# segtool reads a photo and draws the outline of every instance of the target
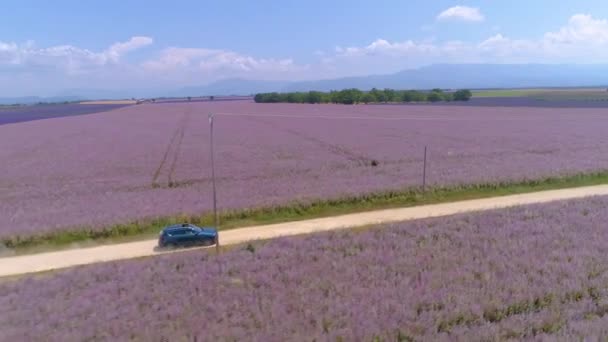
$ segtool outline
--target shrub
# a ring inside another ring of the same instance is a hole
[[[453,100],[456,101],[468,101],[472,96],[472,94],[470,90],[464,89],[466,90],[459,90],[453,93]]]

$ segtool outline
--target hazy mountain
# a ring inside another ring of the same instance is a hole
[[[255,80],[233,79],[226,79],[203,86],[199,86],[185,87],[172,93],[171,96],[196,96],[219,95],[249,95],[261,92],[271,92],[283,89],[289,85],[290,81],[269,81]]]
[[[221,81],[198,88],[200,95],[246,95],[258,92],[287,91],[301,91],[316,90],[325,91],[348,88],[358,88],[363,90],[375,88],[415,89],[450,88],[468,88],[472,89],[487,88],[561,87],[603,86],[608,84],[608,65],[556,65],[534,64],[438,64],[411,70],[407,70],[392,74],[342,78],[326,80],[298,82],[231,80]]]
[[[154,89],[107,89],[85,88],[80,89],[67,89],[57,94],[60,96],[77,96],[89,99],[101,100],[104,99],[125,99],[155,96],[158,90]]]
[[[410,89],[453,88],[508,88],[602,86],[608,84],[608,65],[558,65],[524,64],[516,65],[500,64],[496,65],[488,64],[447,64],[443,65],[433,65],[419,69],[407,70],[393,74],[343,78],[339,79],[307,82],[295,82],[280,90],[289,91],[302,91],[314,89],[323,91],[353,87],[361,89],[382,88]]]
[[[159,89],[133,89],[129,90],[75,89],[63,91],[57,97],[45,98],[36,97],[0,98],[0,104],[74,101],[88,99],[116,99],[154,97],[172,97],[220,95],[249,95],[261,92],[276,92],[317,90],[324,91],[357,88],[364,90],[374,88],[414,89],[449,88],[467,88],[471,89],[494,88],[563,87],[608,86],[608,64],[580,65],[518,64],[439,64],[399,72],[392,74],[342,78],[326,80],[297,82],[232,79],[221,80],[207,85],[185,87],[177,90]]]

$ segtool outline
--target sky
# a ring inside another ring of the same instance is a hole
[[[185,86],[201,85],[228,78],[275,80],[306,80],[389,73],[436,63],[605,63],[608,59],[608,3],[604,0],[516,0],[456,1],[378,0],[374,1],[314,0],[303,1],[231,0],[209,2],[196,0],[107,0],[94,2],[77,0],[3,0],[0,13],[0,97],[33,95],[52,96],[80,89],[178,89]]]

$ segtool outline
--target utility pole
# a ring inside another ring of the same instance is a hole
[[[209,114],[210,136],[210,154],[211,164],[212,178],[213,206],[214,224],[215,228],[218,232],[216,244],[216,250],[219,254],[219,220],[217,210],[217,205],[216,182],[215,176],[214,153],[214,135],[213,122],[214,117],[212,113]]]
[[[425,145],[424,149],[424,153],[423,170],[423,179],[422,190],[424,194],[426,191],[426,178],[427,160],[427,146]]]

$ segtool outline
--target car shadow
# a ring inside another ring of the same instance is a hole
[[[215,245],[197,245],[189,246],[167,247],[161,247],[157,245],[153,247],[153,252],[158,253],[164,253],[176,251],[183,251],[199,249],[205,249],[214,247],[217,245],[213,244]]]
[[[168,248],[163,248],[159,246],[154,246],[153,249],[154,252],[157,253],[165,252],[169,250]]]

